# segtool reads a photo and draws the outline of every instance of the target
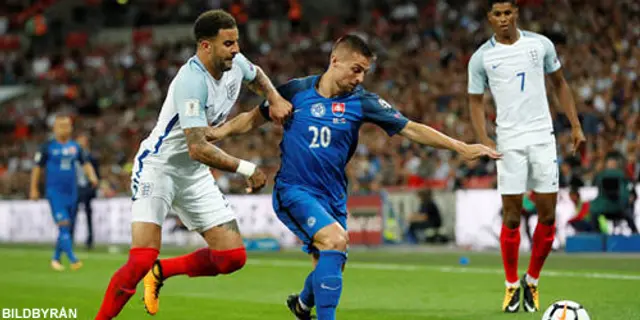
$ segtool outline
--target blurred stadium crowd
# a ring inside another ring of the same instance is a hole
[[[221,7],[235,14],[240,26],[243,52],[278,84],[295,77],[321,73],[327,63],[332,41],[344,33],[355,32],[367,38],[376,48],[379,59],[364,85],[371,91],[378,93],[411,119],[425,123],[447,134],[468,142],[475,141],[466,100],[467,64],[471,55],[491,34],[486,22],[485,1],[451,0],[361,0],[335,11],[324,7],[322,14],[308,10],[309,4],[303,0],[210,0],[188,1],[173,0],[141,1],[121,6],[114,1],[86,0],[74,8],[72,21],[48,20],[46,4],[26,16],[20,14],[35,5],[57,1],[7,0],[0,4],[0,34],[17,34],[30,39],[30,49],[0,51],[0,85],[28,84],[32,90],[28,95],[2,103],[2,116],[0,120],[0,195],[4,198],[26,198],[34,152],[48,137],[53,116],[62,112],[74,115],[76,132],[90,134],[93,154],[100,160],[101,194],[107,196],[129,193],[129,179],[133,159],[139,143],[153,127],[168,85],[182,63],[196,51],[190,37],[181,41],[161,44],[145,41],[144,34],[132,44],[118,45],[91,42],[92,34],[104,28],[121,27],[137,28],[157,24],[190,24],[202,10]],[[589,185],[607,156],[616,156],[633,182],[640,180],[640,3],[633,0],[532,0],[521,2],[519,27],[546,35],[555,43],[574,96],[587,140],[585,149],[573,156],[570,151],[569,123],[558,107],[556,97],[551,97],[552,114],[558,140],[561,187]],[[418,146],[400,137],[387,138],[383,131],[371,125],[362,127],[360,143],[348,170],[353,193],[367,193],[383,187],[430,187],[444,189],[490,187],[495,183],[495,165],[491,162],[462,162],[449,152]],[[279,167],[278,144],[282,129],[269,125],[248,135],[221,142],[220,147],[234,155],[260,163],[273,176]],[[213,172],[225,192],[243,192],[245,183],[235,175]],[[245,89],[236,111],[247,111],[261,101]],[[493,128],[494,108],[487,94],[488,128]],[[90,45],[72,45],[74,41],[83,42],[82,35],[88,38]],[[74,40],[69,35],[78,35],[77,30],[86,31]]]

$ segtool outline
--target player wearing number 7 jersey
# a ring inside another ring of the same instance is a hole
[[[486,133],[483,100],[485,89],[489,88],[497,107],[497,150],[505,156],[497,162],[498,180],[498,189],[502,196],[504,217],[500,240],[506,277],[506,292],[502,307],[504,312],[518,312],[520,305],[520,283],[524,288],[524,309],[528,312],[539,311],[538,279],[545,260],[551,249],[555,232],[555,210],[558,187],[558,166],[556,154],[556,145],[545,85],[545,74],[549,74],[559,99],[571,123],[574,152],[585,139],[578,118],[569,87],[565,81],[553,43],[542,35],[520,30],[516,27],[518,12],[515,0],[489,0],[488,18],[495,34],[474,53],[469,63],[468,93],[473,125],[480,142],[488,146],[496,146]],[[519,225],[524,193],[533,188],[539,219],[533,236],[532,255],[527,273],[520,281],[517,273],[520,238]]]
[[[345,168],[357,145],[360,126],[365,122],[371,122],[383,128],[389,135],[400,134],[414,142],[457,151],[467,160],[483,156],[500,157],[493,149],[482,145],[469,145],[446,136],[427,126],[410,121],[377,95],[366,91],[360,85],[373,59],[373,54],[366,43],[357,36],[349,35],[338,40],[334,46],[328,70],[322,75],[293,80],[278,88],[282,96],[293,103],[293,117],[284,126],[284,133],[281,143],[281,167],[276,177],[273,195],[273,205],[278,218],[304,242],[304,251],[313,255],[315,269],[307,277],[301,295],[291,295],[286,303],[298,320],[311,319],[310,310],[315,304],[319,320],[333,320],[342,290],[342,270],[347,258],[347,182]],[[215,140],[231,135],[247,132],[269,120],[269,105],[266,101],[260,107],[240,115],[216,130],[209,138]]]

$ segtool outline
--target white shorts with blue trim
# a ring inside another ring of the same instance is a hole
[[[135,173],[132,177],[132,221],[154,223],[161,226],[172,208],[185,226],[190,230],[198,232],[203,232],[211,228],[236,219],[235,214],[230,205],[216,184],[212,175],[206,166],[187,175],[169,172],[157,167],[145,165],[143,170]]]

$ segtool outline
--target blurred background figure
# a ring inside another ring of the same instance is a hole
[[[600,225],[599,220],[601,216],[614,221],[615,225],[620,221],[626,221],[633,234],[637,234],[638,230],[635,224],[633,212],[629,210],[631,197],[630,187],[630,183],[629,179],[625,173],[620,167],[618,160],[615,156],[610,156],[606,161],[605,167],[602,171],[598,173],[595,179],[595,185],[598,189],[598,196],[592,201],[590,206],[591,222],[595,229],[600,232],[602,231]]]
[[[427,242],[431,243],[447,241],[446,237],[439,234],[439,228],[442,227],[442,219],[438,207],[434,201],[430,190],[424,190],[419,192],[420,200],[420,208],[417,212],[409,216],[409,227],[408,231],[411,241],[418,243]]]
[[[97,196],[97,187],[91,184],[86,174],[81,170],[77,170],[78,176],[78,200],[76,208],[72,221],[72,239],[75,232],[77,214],[82,206],[86,215],[87,231],[87,236],[85,243],[87,249],[93,249],[93,219],[92,200]],[[83,150],[85,160],[92,165],[95,169],[99,168],[99,163],[91,148],[88,133],[83,133],[77,136],[76,140]],[[96,175],[99,180],[99,175],[96,171]],[[80,166],[80,162],[76,165]]]

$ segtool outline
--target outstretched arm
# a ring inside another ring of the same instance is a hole
[[[401,135],[417,143],[434,147],[436,148],[452,150],[458,153],[464,158],[469,160],[484,156],[489,156],[490,158],[497,159],[501,157],[500,154],[493,149],[482,145],[469,145],[461,141],[452,138],[426,125],[411,121],[410,120],[400,133]]]
[[[244,134],[262,125],[268,121],[261,115],[261,113],[258,106],[250,111],[242,113],[238,115],[220,127],[214,128],[208,128],[206,136],[206,140],[210,142],[214,142],[222,139],[226,137]]]

